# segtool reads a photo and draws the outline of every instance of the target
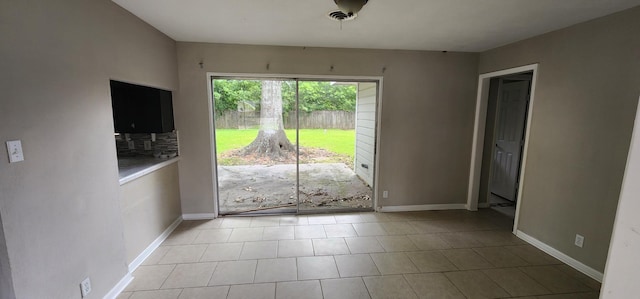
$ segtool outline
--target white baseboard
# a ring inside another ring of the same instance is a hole
[[[379,212],[398,212],[417,211],[440,210],[453,210],[466,209],[466,204],[428,204],[426,205],[415,205],[393,206],[383,206],[378,209]]]
[[[561,261],[565,263],[580,272],[598,281],[598,282],[602,282],[604,274],[576,260],[565,254],[533,237],[519,230],[516,232],[516,236],[537,248]]]
[[[115,299],[127,286],[134,278],[132,274],[159,246],[177,227],[182,221],[182,217],[179,217],[158,237],[139,255],[128,266],[128,273],[102,298],[107,299]]]
[[[174,222],[144,250],[131,262],[128,266],[129,273],[133,273],[160,245],[175,229],[182,221],[182,217],[178,217]]]
[[[129,271],[103,298],[104,299],[116,299],[119,294],[126,288],[133,279],[133,277]]]
[[[182,217],[183,220],[206,220],[215,219],[216,217],[217,216],[213,213],[195,213],[193,214],[183,214]]]

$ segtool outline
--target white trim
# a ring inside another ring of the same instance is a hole
[[[178,226],[183,220],[183,217],[178,217],[173,223],[144,250],[128,265],[128,271],[125,275],[103,298],[106,299],[115,299],[129,284],[134,278],[132,274],[159,246]]]
[[[531,123],[533,114],[538,68],[538,63],[489,73],[479,75],[473,139],[468,189],[467,200],[467,209],[473,211],[477,210],[479,193],[481,168],[483,151],[486,119],[490,79],[496,77],[507,75],[532,71],[531,91],[528,108],[525,136],[525,142],[523,148],[519,177],[519,181],[516,210],[513,228],[514,233],[517,231],[524,184],[525,178],[525,171],[527,159],[530,136]]]
[[[469,211],[476,211],[478,200],[482,161],[481,157],[483,152],[484,138],[489,90],[489,82],[481,75],[479,79],[478,86],[476,107],[475,116],[474,131],[470,164],[470,169],[467,204]]]
[[[270,78],[285,79],[292,79],[311,80],[315,79],[322,80],[332,80],[330,79],[349,81],[377,81],[382,79],[382,76],[347,76],[325,75],[315,75],[293,74],[264,73],[229,73],[211,72],[207,72],[207,78],[214,77],[228,77],[245,78],[266,79]]]
[[[206,72],[206,76],[208,92],[208,100],[210,137],[213,187],[214,201],[214,214],[187,214],[183,215],[183,220],[190,220],[213,219],[218,217],[219,213],[218,190],[218,184],[216,168],[217,167],[215,143],[215,128],[213,116],[214,103],[213,94],[212,77],[225,77],[266,79],[271,78],[299,80],[326,80],[366,82],[377,82],[378,88],[376,107],[376,132],[374,172],[374,196],[372,204],[374,208],[379,205],[378,194],[378,185],[380,154],[380,142],[382,106],[383,76],[347,76],[325,75],[284,74],[272,73],[235,73],[213,72]],[[187,215],[197,215],[204,218],[191,218]]]
[[[424,205],[414,205],[392,206],[384,206],[379,208],[377,212],[398,212],[417,211],[440,210],[454,210],[467,209],[466,204],[428,204]]]
[[[183,214],[182,217],[183,220],[209,220],[217,218],[216,215],[216,213],[193,213],[189,214]]]
[[[119,185],[123,185],[153,172],[170,165],[179,161],[180,157],[178,156],[165,161],[159,160],[157,161],[162,161],[162,162],[152,165],[146,168],[134,173],[119,179]]]
[[[376,128],[375,137],[374,170],[374,174],[373,183],[374,191],[373,197],[372,208],[374,209],[380,205],[379,194],[379,190],[380,156],[381,142],[382,112],[382,107],[383,77],[379,77],[377,85],[378,88],[376,96]]]
[[[208,97],[208,101],[209,137],[210,150],[212,177],[212,190],[214,209],[214,218],[217,218],[219,214],[218,190],[217,169],[217,158],[216,154],[215,133],[214,120],[213,116],[215,112],[214,111],[214,107],[213,90],[214,90],[211,73],[207,72],[206,77]],[[183,214],[183,219],[189,220],[191,219],[186,219]]]
[[[155,251],[177,227],[181,223],[183,219],[182,217],[178,217],[172,224],[146,248],[128,265],[129,272],[132,273]]]
[[[124,277],[102,298],[107,299],[116,299],[121,292],[128,286],[133,279],[133,277],[130,272],[129,272],[124,275]]]
[[[576,260],[554,248],[527,234],[519,230],[515,232],[516,236],[537,248],[559,260],[575,269],[580,272],[594,279],[599,282],[602,282],[604,274]]]
[[[624,266],[619,263],[622,263],[618,258],[615,262],[610,259],[616,254],[628,252],[628,248],[622,249],[621,247],[627,247],[629,241],[638,242],[630,240],[625,231],[629,230],[637,232],[634,228],[632,220],[629,214],[622,215],[623,209],[627,208],[636,197],[634,190],[638,180],[632,178],[637,176],[637,171],[638,147],[640,136],[640,105],[638,105],[627,158],[616,214],[614,221],[614,226],[610,240],[605,268],[604,272],[606,275],[603,280],[601,291],[604,294],[614,287],[612,282],[616,277],[620,277],[619,273],[622,269],[629,268],[629,264]],[[619,289],[616,292],[624,293],[624,289]],[[632,248],[637,247],[631,244]],[[633,273],[637,273],[636,269]],[[638,103],[640,104],[640,98]]]

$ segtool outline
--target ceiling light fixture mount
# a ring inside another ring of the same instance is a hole
[[[357,14],[355,14],[350,16],[343,12],[339,10],[334,10],[336,11],[332,11],[327,14],[328,17],[333,20],[342,22],[343,21],[350,21],[356,18],[357,16]]]
[[[335,4],[337,5],[340,10],[348,16],[351,17],[357,14],[368,1],[369,0],[334,0]]]

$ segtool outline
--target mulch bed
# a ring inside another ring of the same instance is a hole
[[[242,155],[242,149],[238,149],[225,152],[220,155],[218,163],[222,166],[247,165],[265,165],[288,164],[296,164],[296,157],[295,152],[290,152],[287,156],[276,159],[266,156],[256,154]],[[326,163],[343,163],[353,170],[354,162],[352,158],[346,155],[341,155],[319,148],[308,148],[300,147],[300,152],[299,156],[301,164]]]

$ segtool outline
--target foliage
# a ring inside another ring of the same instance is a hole
[[[351,84],[335,84],[325,81],[299,81],[299,87],[300,111],[307,112],[327,110],[355,111],[356,99],[356,86]],[[260,103],[261,93],[261,85],[260,80],[238,80],[216,79],[214,83],[215,112],[220,113],[231,110],[236,110],[238,101],[248,101],[258,108]],[[284,114],[295,110],[295,96],[296,88],[295,81],[284,81],[282,85],[283,109]]]
[[[321,81],[299,81],[299,88],[300,111],[309,112],[323,110],[355,111],[356,101],[356,85],[332,84],[331,82]]]
[[[255,105],[260,103],[261,97],[261,81],[257,80],[238,80],[216,79],[214,82],[214,107],[216,112],[220,114],[225,111],[232,111],[237,109],[237,103],[240,101],[246,101]]]

